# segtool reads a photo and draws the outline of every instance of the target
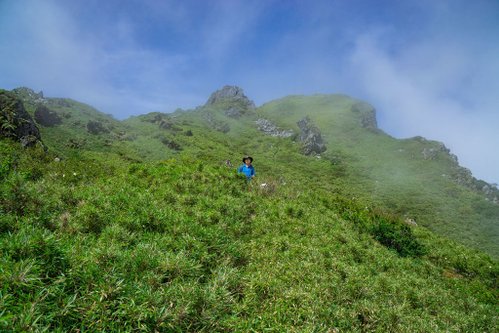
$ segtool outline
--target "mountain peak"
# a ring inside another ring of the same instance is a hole
[[[229,102],[233,101],[242,102],[249,108],[255,108],[254,102],[249,99],[244,93],[242,88],[235,86],[226,85],[222,88],[212,93],[205,105],[212,105],[227,101]]]

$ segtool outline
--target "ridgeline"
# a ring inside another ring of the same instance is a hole
[[[336,332],[363,331],[398,332],[497,332],[499,192],[496,187],[474,178],[441,143],[419,137],[403,140],[394,139],[377,127],[374,107],[344,95],[291,96],[256,107],[240,88],[228,86],[212,94],[206,104],[193,110],[178,110],[171,114],[157,112],[118,121],[84,104],[65,98],[48,98],[25,87],[0,93],[0,331],[99,331],[190,332],[207,331]],[[249,184],[235,170],[244,154],[252,154],[258,177]]]

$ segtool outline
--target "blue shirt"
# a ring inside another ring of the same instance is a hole
[[[238,173],[242,173],[246,175],[247,179],[250,180],[255,174],[255,170],[253,166],[251,164],[249,167],[245,164],[242,165],[237,169]]]

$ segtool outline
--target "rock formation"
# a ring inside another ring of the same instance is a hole
[[[41,91],[37,93],[32,90],[32,89],[25,87],[20,87],[12,90],[13,93],[25,102],[28,101],[31,103],[43,104],[47,102],[47,99],[45,99],[42,91]]]
[[[43,126],[50,127],[61,124],[62,122],[61,118],[59,116],[56,112],[51,110],[47,107],[44,105],[38,105],[35,111],[34,115],[35,121],[39,124]]]
[[[224,111],[225,115],[229,117],[238,118],[246,114],[254,112],[255,106],[254,102],[249,99],[244,93],[242,88],[235,86],[228,86],[228,85],[213,93],[211,95],[205,105],[206,106],[215,106],[220,108]]]
[[[361,126],[368,129],[373,130],[378,130],[377,122],[376,117],[376,112],[374,108],[370,104],[363,102],[359,102],[351,106],[351,111],[360,115]]]
[[[260,118],[255,121],[258,126],[258,129],[264,133],[271,136],[278,137],[291,137],[294,133],[293,131],[289,130],[283,130],[279,128],[269,120],[261,118]]]
[[[320,154],[326,150],[325,142],[324,144],[320,131],[312,122],[308,116],[297,122],[297,124],[301,131],[300,136],[300,140],[303,145],[303,152],[305,155]]]
[[[0,136],[9,137],[17,140],[21,143],[23,147],[27,147],[35,145],[37,142],[41,142],[40,132],[32,118],[25,109],[23,103],[14,94],[4,90],[0,90]]]

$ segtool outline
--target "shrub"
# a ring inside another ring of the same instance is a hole
[[[425,252],[423,245],[415,238],[410,227],[400,221],[394,220],[390,220],[386,217],[378,216],[370,231],[374,238],[386,247],[396,250],[401,256],[422,256]]]

